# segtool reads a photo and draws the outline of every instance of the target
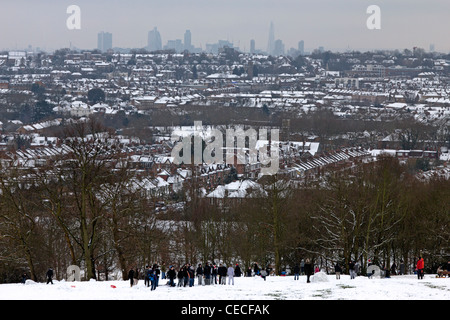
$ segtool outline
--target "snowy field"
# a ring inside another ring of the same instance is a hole
[[[388,279],[370,279],[361,276],[353,279],[346,275],[341,275],[341,279],[337,280],[334,275],[321,274],[322,277],[317,276],[315,281],[306,284],[306,276],[300,276],[300,280],[294,280],[294,276],[282,277],[268,276],[265,281],[259,277],[242,277],[234,279],[235,285],[222,285],[198,286],[196,281],[194,287],[170,287],[165,284],[167,280],[161,280],[158,288],[154,292],[147,288],[141,279],[135,287],[130,287],[129,281],[85,282],[76,282],[54,281],[54,285],[29,281],[25,284],[0,284],[0,300],[192,300],[335,300],[450,300],[450,278],[437,278],[433,275],[425,275],[423,280],[418,280],[415,275],[395,276]]]

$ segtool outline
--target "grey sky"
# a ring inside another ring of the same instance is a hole
[[[266,50],[270,23],[273,20],[275,27],[275,38],[283,40],[287,48],[296,47],[299,40],[304,40],[306,49],[311,50],[320,46],[333,50],[350,48],[362,50],[378,49],[401,49],[417,46],[428,50],[430,44],[434,44],[437,51],[450,52],[450,1],[446,0],[303,0],[133,0],[127,1],[115,0],[0,0],[0,49],[21,49],[30,45],[47,49],[55,49],[71,45],[84,49],[96,48],[97,42],[97,32],[106,31],[113,33],[113,46],[139,48],[147,45],[147,32],[156,26],[160,31],[164,45],[168,40],[182,39],[186,29],[191,29],[193,45],[205,47],[206,43],[214,43],[218,40],[229,40],[242,49],[249,50],[250,39],[255,39],[257,49]],[[369,5],[378,5],[381,9],[381,30],[368,30],[365,23],[369,16],[365,11]],[[66,12],[67,7],[74,4],[81,8],[81,30],[67,30],[66,21],[69,16]]]

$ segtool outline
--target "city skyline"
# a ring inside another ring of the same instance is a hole
[[[249,53],[251,40],[255,40],[255,48],[266,52],[271,22],[275,27],[274,39],[282,41],[286,49],[297,48],[299,41],[304,40],[306,52],[323,46],[327,50],[337,51],[350,50],[401,49],[419,47],[428,50],[432,45],[436,51],[450,52],[450,41],[444,36],[450,28],[450,22],[447,18],[450,7],[450,3],[443,0],[431,0],[425,4],[417,0],[408,1],[402,0],[392,3],[386,0],[378,1],[381,11],[381,30],[369,30],[365,24],[370,15],[366,11],[371,2],[364,0],[346,0],[338,4],[330,0],[323,0],[318,2],[286,0],[278,1],[263,0],[259,1],[249,0],[242,2],[231,0],[224,3],[211,4],[205,0],[195,0],[187,4],[179,0],[173,0],[165,2],[134,0],[128,2],[99,0],[94,3],[82,0],[77,3],[81,10],[81,28],[77,30],[69,30],[66,26],[66,21],[69,16],[65,10],[72,4],[68,1],[61,1],[55,4],[49,0],[42,0],[38,4],[29,0],[17,2],[9,1],[1,5],[4,9],[0,14],[0,28],[9,31],[3,33],[0,39],[0,49],[24,49],[30,46],[49,51],[72,45],[83,50],[89,50],[97,47],[97,34],[104,30],[114,35],[114,47],[127,48],[145,48],[148,43],[148,33],[156,27],[160,30],[163,47],[169,40],[184,39],[185,30],[191,31],[191,45],[205,50],[207,44],[215,43],[219,40],[229,41],[241,50]]]

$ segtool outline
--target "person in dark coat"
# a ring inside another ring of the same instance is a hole
[[[153,270],[155,282],[155,286],[158,286],[159,284],[159,279],[161,272],[159,265],[156,262],[153,266]]]
[[[236,277],[240,277],[242,273],[239,265],[240,264],[236,264],[235,271],[235,275]]]
[[[211,283],[211,271],[212,267],[211,267],[210,263],[206,263],[205,267],[204,268],[205,284],[206,285],[210,285]]]
[[[307,283],[310,283],[310,276],[314,274],[313,266],[309,259],[306,259],[304,266],[304,271],[307,277]]]
[[[183,273],[184,287],[186,287],[189,283],[189,274],[188,270],[189,268],[189,264],[185,264],[183,267]]]
[[[24,273],[23,272],[22,277],[21,283],[25,284],[28,277],[26,273]]]
[[[399,276],[400,275],[404,275],[405,273],[405,265],[402,259],[400,262]]]
[[[184,277],[184,267],[182,266],[179,270],[177,274],[178,283],[178,287],[182,287],[184,283],[183,279]]]
[[[214,264],[212,268],[212,278],[211,283],[214,279],[214,284],[217,284],[217,275],[218,269],[217,271],[217,266]]]
[[[354,261],[350,260],[348,265],[350,277],[351,279],[355,279],[355,265]]]
[[[203,269],[202,264],[198,264],[198,266],[196,270],[196,273],[198,281],[198,285],[202,285],[202,282],[204,274],[204,267]]]
[[[220,263],[218,270],[219,280],[219,284],[223,284],[224,285],[226,284],[227,268],[221,264]]]
[[[342,269],[339,264],[340,263],[336,263],[335,268],[336,279],[340,279],[340,274],[342,273]]]
[[[53,284],[52,277],[53,279],[53,273],[54,275],[52,268],[49,268],[46,274],[47,278],[47,284],[49,283]]]
[[[173,287],[175,286],[174,279],[175,279],[177,275],[175,270],[173,266],[169,266],[169,270],[168,270],[167,274],[166,274],[169,279],[169,286]]]
[[[147,264],[146,269],[144,273],[144,284],[147,288],[148,287],[150,286],[150,275],[151,271],[150,266],[148,266]]]
[[[294,280],[299,280],[300,268],[297,263],[294,267],[293,271],[294,275]]]
[[[194,266],[192,266],[189,264],[186,266],[188,267],[187,272],[188,270],[189,282],[189,287],[193,287],[194,286],[195,274]]]
[[[134,272],[135,272],[132,268],[129,270],[128,277],[130,281],[130,287],[132,287],[134,283]]]
[[[255,276],[258,275],[259,275],[260,271],[259,267],[257,263],[255,263],[254,266],[254,272]]]

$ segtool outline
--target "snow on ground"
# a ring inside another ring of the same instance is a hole
[[[265,281],[259,277],[245,277],[235,278],[235,285],[222,285],[198,286],[196,281],[194,287],[170,287],[165,284],[167,280],[161,280],[158,288],[154,292],[147,288],[141,279],[135,287],[130,287],[129,281],[83,282],[76,282],[54,281],[54,285],[29,281],[25,284],[0,284],[0,300],[7,300],[341,300],[450,300],[450,278],[437,278],[433,275],[425,275],[423,280],[418,280],[415,275],[395,276],[388,279],[369,279],[362,276],[351,279],[346,275],[341,275],[340,281],[333,275],[327,275],[323,280],[306,284],[306,276],[300,276],[300,280],[294,280],[293,276],[282,277],[276,276],[268,276]]]

